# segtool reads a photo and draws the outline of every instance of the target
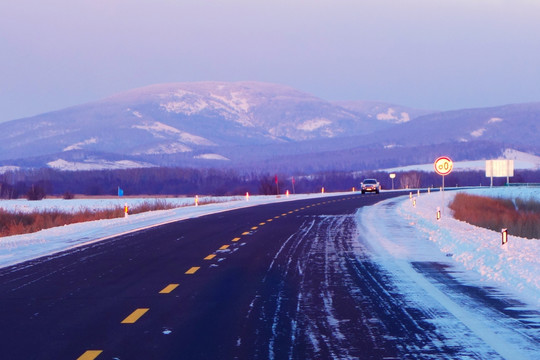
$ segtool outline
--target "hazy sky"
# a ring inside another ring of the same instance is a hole
[[[0,4],[0,121],[15,119],[100,99],[121,91],[157,83],[213,80],[224,81],[253,80],[285,84],[328,100],[379,100],[421,108],[446,110],[470,107],[480,107],[540,100],[540,0],[207,0],[2,0]]]

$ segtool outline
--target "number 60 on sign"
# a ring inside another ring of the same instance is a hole
[[[437,158],[434,164],[435,170],[438,174],[443,176],[447,175],[451,172],[453,168],[453,164],[452,160],[448,157],[444,156]]]

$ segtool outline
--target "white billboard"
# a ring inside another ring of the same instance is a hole
[[[504,159],[502,160],[486,160],[486,177],[514,177],[514,160]]]

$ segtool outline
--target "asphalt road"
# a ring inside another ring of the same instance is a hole
[[[356,195],[273,204],[225,212],[157,227],[0,270],[0,358],[5,359],[357,359],[396,359],[433,341],[435,329],[423,313],[404,303],[386,274],[368,256],[355,225],[354,214],[358,208],[392,196],[384,193],[378,195]],[[437,349],[450,358],[461,350],[457,346]],[[413,358],[421,358],[427,353],[419,351]]]

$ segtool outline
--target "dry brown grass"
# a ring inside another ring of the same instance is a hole
[[[504,228],[508,229],[509,234],[516,236],[536,239],[540,238],[540,202],[533,200],[524,200],[519,198],[514,201],[507,199],[487,197],[462,193],[458,193],[452,202],[449,206],[453,212],[456,219],[467,222],[471,224],[500,232]]]
[[[123,206],[119,206],[111,209],[99,210],[83,209],[76,212],[70,213],[54,210],[37,211],[30,213],[19,212],[13,213],[0,208],[0,236],[7,236],[35,232],[43,229],[70,224],[96,220],[117,218],[125,216]],[[135,214],[149,211],[169,209],[176,207],[163,200],[158,199],[153,201],[147,201],[129,209],[129,214]]]

